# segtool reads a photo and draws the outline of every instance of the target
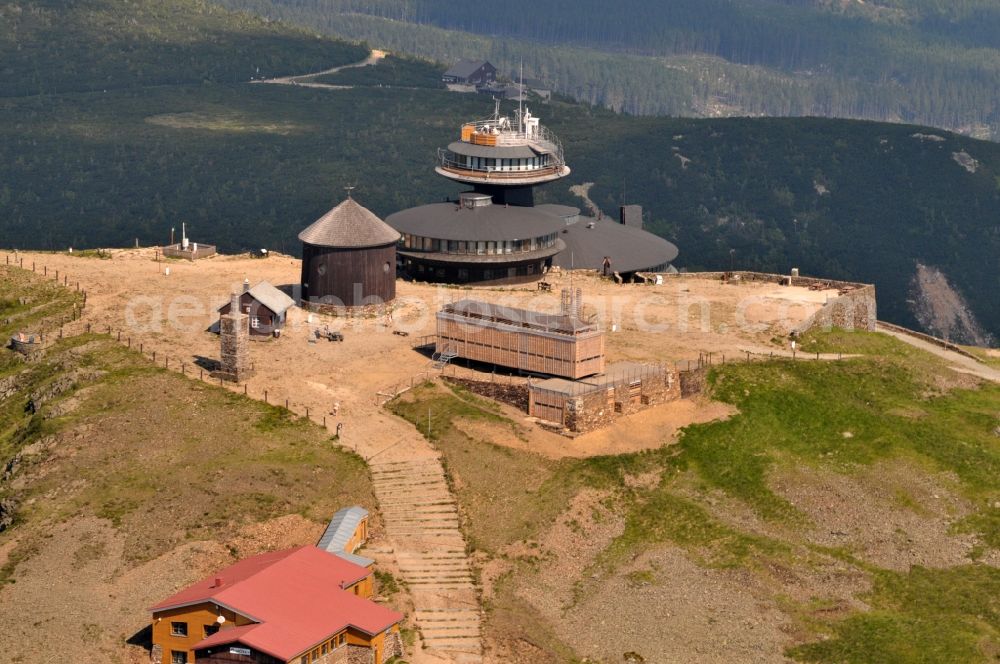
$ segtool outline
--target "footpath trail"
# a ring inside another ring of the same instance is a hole
[[[1000,371],[978,361],[911,335],[879,324],[879,331],[906,343],[931,353],[948,361],[952,370],[976,376],[992,382],[1000,383]]]
[[[254,81],[253,84],[267,84],[288,85],[324,89],[350,89],[354,86],[317,83],[313,79],[326,75],[333,74],[346,69],[363,67],[375,65],[386,56],[386,52],[379,50],[372,50],[368,57],[358,62],[331,68],[318,72]]]
[[[362,444],[358,450],[368,461],[388,540],[391,544],[396,561],[414,604],[414,621],[418,627],[426,649],[453,662],[471,664],[482,662],[481,612],[478,592],[464,537],[460,529],[457,504],[448,486],[439,453],[410,424],[372,407],[370,416],[384,437]]]

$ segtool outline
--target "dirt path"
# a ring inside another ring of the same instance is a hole
[[[973,359],[918,338],[880,325],[879,331],[944,359],[950,363],[950,367],[955,371],[976,376],[989,381],[1000,383],[1000,371]]]
[[[363,60],[358,62],[339,66],[313,73],[253,81],[254,84],[270,84],[289,85],[325,89],[350,89],[355,86],[350,86],[318,83],[312,80],[321,76],[333,74],[346,69],[362,67],[375,65],[386,56],[386,52],[379,50],[372,50],[369,56]]]
[[[603,212],[589,196],[589,192],[594,184],[593,182],[588,182],[577,185],[573,185],[569,189],[572,194],[581,198],[587,208],[593,217],[602,218],[605,216]]]

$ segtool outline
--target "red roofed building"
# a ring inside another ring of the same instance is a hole
[[[161,664],[206,664],[242,662],[257,664],[380,664],[402,652],[398,626],[404,615],[372,602],[372,571],[311,545],[247,558],[184,589],[151,608],[153,614],[152,635],[154,663]]]

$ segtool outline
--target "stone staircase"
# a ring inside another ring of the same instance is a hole
[[[481,617],[478,593],[460,527],[457,506],[446,481],[443,467],[438,456],[415,455],[409,458],[372,459],[369,463],[388,538],[393,542],[396,560],[414,603],[414,620],[420,632],[425,648],[460,664],[478,664],[482,662]]]

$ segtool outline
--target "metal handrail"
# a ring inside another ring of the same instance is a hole
[[[478,176],[484,176],[492,178],[509,178],[513,179],[533,177],[541,175],[550,175],[560,174],[566,166],[561,156],[543,167],[521,170],[507,170],[471,167],[448,157],[450,151],[443,149],[438,149],[437,165],[446,170],[460,174],[468,174]]]

